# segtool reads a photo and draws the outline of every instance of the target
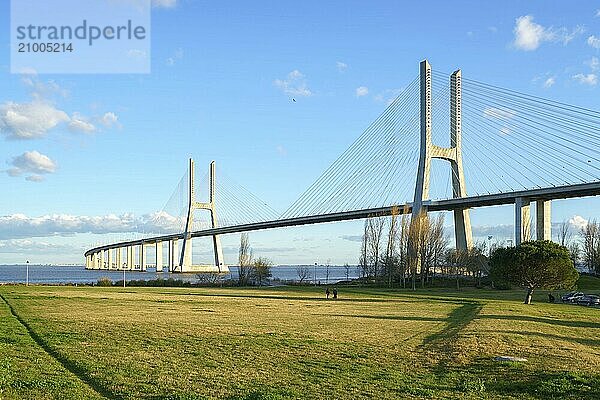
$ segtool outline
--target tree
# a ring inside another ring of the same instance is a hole
[[[569,222],[565,220],[558,227],[558,231],[557,236],[558,242],[561,246],[568,247],[569,247],[570,242],[572,237],[572,233],[571,231]]]
[[[573,286],[577,280],[579,275],[572,262],[570,254],[567,248],[550,241],[528,241],[514,247],[497,249],[490,258],[490,274],[493,280],[507,282],[524,287],[527,291],[524,303],[529,305],[535,289],[548,289],[569,288]]]
[[[381,246],[385,224],[385,219],[381,217],[374,217],[367,220],[368,237],[367,248],[367,260],[370,266],[369,271],[369,276],[371,276],[376,280],[377,280],[380,267],[380,260]]]
[[[361,251],[359,259],[359,264],[360,272],[363,278],[366,278],[368,274],[368,244],[370,240],[369,237],[368,220],[365,220],[364,225],[364,230],[362,238],[361,247]]]
[[[300,283],[302,283],[309,278],[310,274],[310,271],[309,266],[305,265],[301,265],[296,268],[296,272]]]
[[[590,220],[587,224],[581,231],[583,238],[582,258],[590,273],[591,272],[600,273],[600,224],[594,220]]]
[[[349,276],[350,268],[351,268],[349,264],[347,263],[344,264],[344,265],[346,280],[347,283],[349,283]]]
[[[398,209],[395,205],[392,209],[392,213],[389,227],[387,244],[385,256],[384,261],[384,265],[385,273],[387,277],[388,284],[391,288],[392,283],[392,279],[397,265],[397,258],[395,252],[396,246],[395,244],[397,236],[397,231],[396,218],[399,213]]]
[[[242,233],[240,237],[240,242],[238,262],[238,284],[241,286],[248,285],[251,273],[252,267],[252,251],[250,245],[248,233]]]
[[[266,258],[260,257],[254,261],[252,267],[252,271],[251,276],[255,282],[257,282],[259,286],[262,286],[263,282],[272,276],[271,270],[272,262]]]

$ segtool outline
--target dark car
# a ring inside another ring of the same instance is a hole
[[[576,302],[578,298],[583,297],[584,295],[584,293],[580,292],[571,292],[561,296],[561,301],[565,303],[568,302]]]
[[[581,305],[592,306],[600,305],[600,296],[594,295],[585,295],[581,297],[580,297],[576,300],[577,304]]]

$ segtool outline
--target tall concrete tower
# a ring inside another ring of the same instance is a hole
[[[189,187],[188,210],[183,242],[178,268],[180,272],[229,272],[228,268],[224,263],[222,247],[219,235],[213,235],[212,237],[214,256],[215,261],[214,266],[204,265],[193,265],[192,260],[192,241],[191,232],[193,228],[194,214],[194,210],[206,210],[210,211],[211,228],[217,228],[218,226],[216,209],[215,204],[216,198],[215,194],[216,188],[216,166],[214,161],[211,162],[209,173],[209,200],[205,203],[196,201],[195,186],[194,187],[195,173],[194,161],[190,157],[189,164]]]
[[[448,161],[452,170],[452,186],[454,198],[466,197],[465,179],[462,161],[461,138],[461,71],[457,70],[450,77],[450,148],[444,148],[433,144],[431,139],[432,129],[432,84],[431,67],[427,60],[420,62],[420,153],[412,212],[413,220],[423,212],[427,213],[427,208],[423,203],[429,195],[431,160],[434,158]],[[472,247],[472,233],[468,209],[459,209],[454,211],[455,240],[457,249],[462,250]]]

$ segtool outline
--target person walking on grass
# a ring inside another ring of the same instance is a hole
[[[330,291],[328,287],[327,287],[325,292],[327,300],[328,298],[329,300],[330,292]]]
[[[338,293],[337,288],[333,288],[333,299],[337,299],[338,297]]]

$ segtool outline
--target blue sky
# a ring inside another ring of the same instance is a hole
[[[94,244],[136,235],[122,232],[99,234],[98,224],[127,215],[143,216],[161,209],[186,169],[188,157],[193,157],[202,173],[213,158],[221,170],[281,212],[287,208],[385,108],[386,101],[418,75],[418,62],[426,57],[437,70],[449,72],[461,67],[465,77],[568,103],[599,110],[600,1],[579,1],[576,5],[562,1],[445,2],[351,1],[283,1],[275,2],[156,0],[152,12],[151,75],[10,75],[10,2],[0,3],[0,153],[2,194],[0,205],[0,263],[39,262],[82,262],[82,251]],[[357,262],[360,221],[250,234],[255,250],[279,263]],[[600,206],[598,198],[554,202],[553,222],[574,218],[574,223],[597,216]],[[497,226],[497,238],[506,236],[513,219],[511,206],[472,211],[473,226]],[[21,112],[36,129],[35,138],[23,138],[6,119],[10,110]],[[238,236],[224,238],[227,262],[234,262]],[[31,234],[33,227],[49,225],[55,233],[46,237]],[[41,97],[47,107],[42,110],[29,106]]]

